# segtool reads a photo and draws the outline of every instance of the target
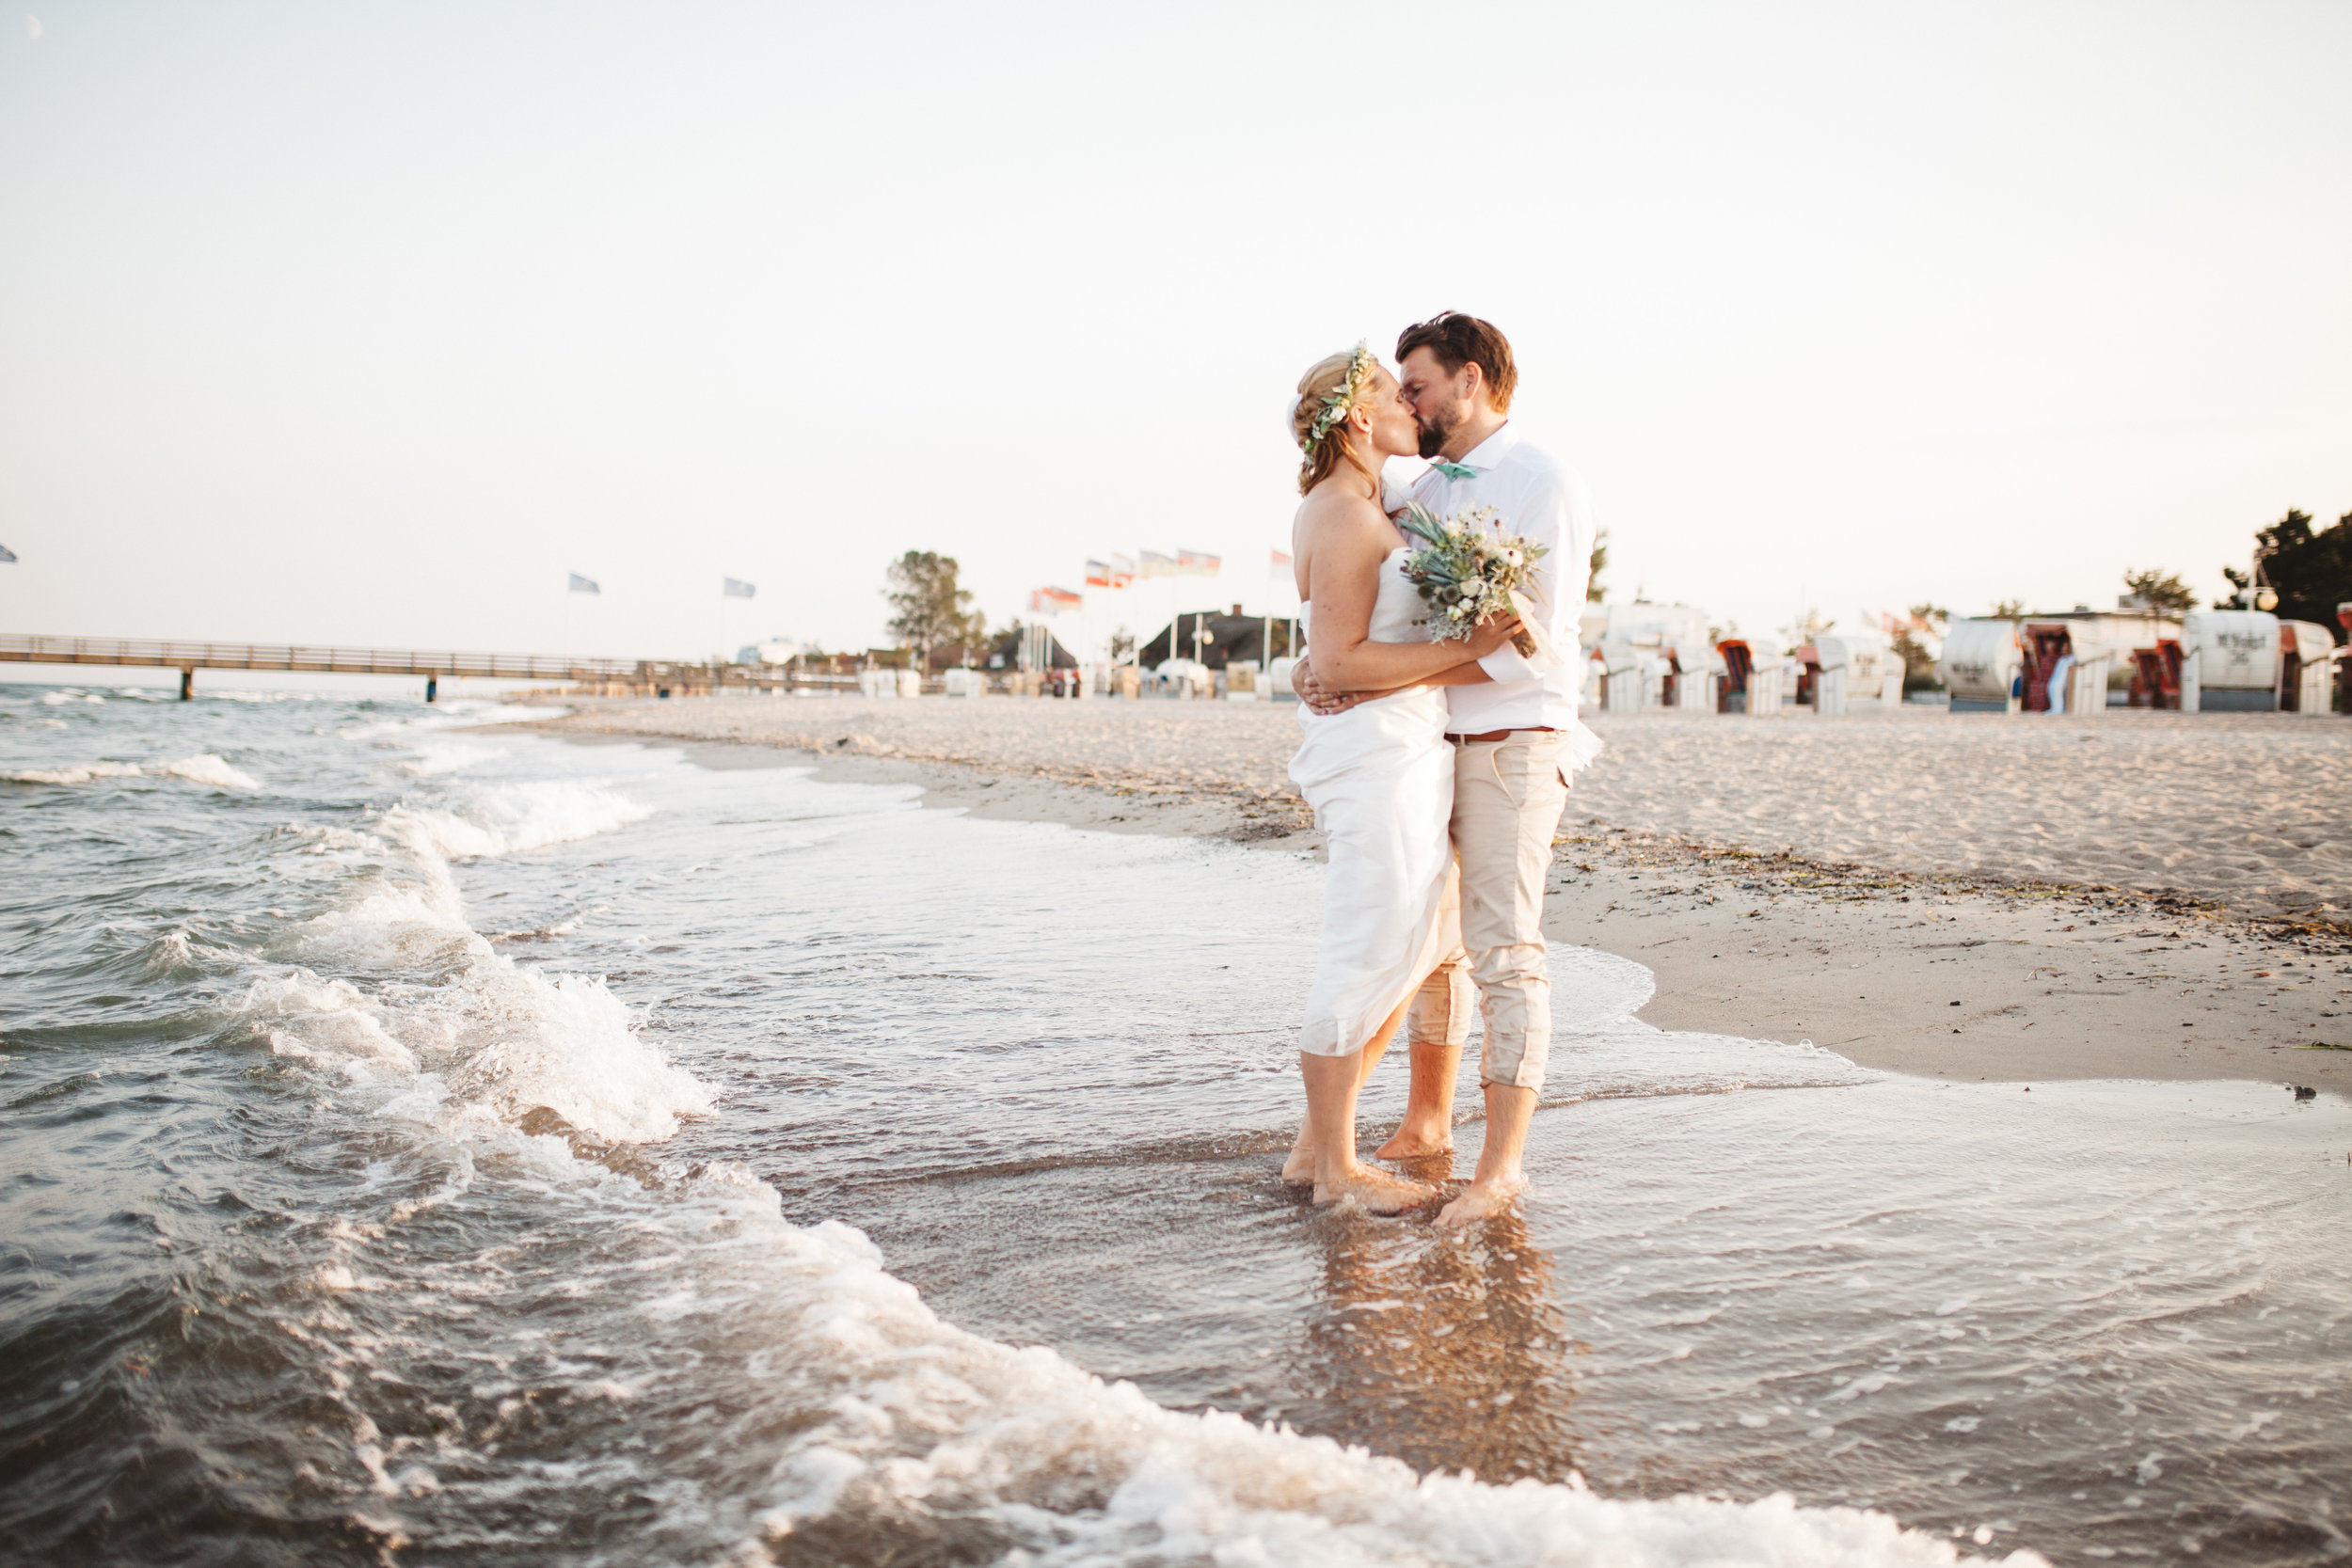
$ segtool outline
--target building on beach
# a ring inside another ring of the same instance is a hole
[[[796,640],[779,636],[762,640],[739,648],[735,662],[740,666],[785,666],[792,664],[803,652],[803,645]]]
[[[1171,659],[1192,659],[1211,671],[1224,671],[1232,662],[1264,663],[1273,658],[1294,658],[1305,652],[1304,631],[1295,618],[1245,615],[1237,603],[1225,612],[1209,610],[1183,612],[1137,648],[1137,662],[1144,668],[1155,670]]]
[[[998,635],[989,646],[985,665],[990,670],[1077,670],[1081,663],[1044,625],[1021,626]]]

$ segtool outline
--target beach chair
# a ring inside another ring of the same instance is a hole
[[[1718,711],[1724,713],[1746,713],[1748,709],[1748,694],[1750,678],[1755,667],[1753,653],[1747,641],[1740,639],[1729,639],[1717,643],[1717,653],[1723,663],[1724,673],[1716,705]]]
[[[2127,705],[2160,710],[2178,710],[2180,703],[2181,647],[2176,640],[2161,640],[2155,646],[2132,649],[2133,670]]]
[[[2329,693],[2336,650],[2333,639],[2325,626],[2310,622],[2281,619],[2280,626],[2279,706],[2281,711],[2326,713],[2330,705]]]

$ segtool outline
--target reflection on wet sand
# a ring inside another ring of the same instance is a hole
[[[1285,1415],[1293,1426],[1397,1457],[1421,1469],[1469,1470],[1484,1481],[1562,1480],[1580,1466],[1580,1445],[1570,1417],[1577,1394],[1576,1362],[1589,1348],[1567,1331],[1571,1313],[1554,1298],[1554,1259],[1533,1242],[1517,1212],[1499,1217],[1458,1236],[1436,1232],[1422,1220],[1384,1220],[1351,1212],[1323,1211],[1307,1216],[1325,1250],[1320,1291],[1306,1318],[1292,1380],[1301,1398]]]

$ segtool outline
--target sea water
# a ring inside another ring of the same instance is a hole
[[[1302,856],[926,811],[910,789],[819,783],[796,768],[710,770],[661,748],[578,745],[465,726],[516,714],[334,699],[164,703],[103,688],[0,689],[0,1536],[14,1560],[84,1563],[1883,1564],[1995,1558],[2285,1563],[2345,1555],[2351,1526],[2352,1113],[2253,1084],[1947,1085],[1868,1072],[1810,1046],[1655,1031],[1631,1019],[1651,987],[1640,966],[1584,948],[1553,952],[1558,1040],[1521,1214],[1450,1238],[1419,1217],[1314,1211],[1275,1179],[1298,1110],[1290,1033],[1311,961],[1320,869]],[[1371,1134],[1402,1105],[1401,1059],[1366,1096]]]

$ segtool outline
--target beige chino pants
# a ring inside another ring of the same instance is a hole
[[[1456,746],[1452,836],[1459,866],[1463,953],[1439,967],[1415,995],[1407,1038],[1417,1044],[1457,1044],[1466,1039],[1470,987],[1474,984],[1485,1021],[1481,1082],[1541,1090],[1550,1042],[1550,1009],[1546,948],[1540,928],[1544,890],[1552,858],[1552,842],[1568,799],[1569,737],[1555,732],[1519,731],[1497,741],[1466,741]]]

